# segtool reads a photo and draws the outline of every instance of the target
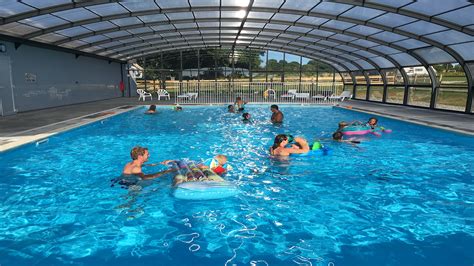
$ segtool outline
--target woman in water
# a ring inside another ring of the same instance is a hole
[[[308,153],[310,149],[308,144],[306,140],[300,137],[295,137],[293,141],[296,143],[289,148],[285,147],[289,144],[288,137],[288,136],[284,134],[280,134],[275,137],[274,143],[272,147],[270,147],[270,154],[276,156],[288,156],[291,154],[299,154]]]

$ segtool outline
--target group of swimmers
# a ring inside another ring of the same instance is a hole
[[[318,141],[310,145],[307,140],[302,137],[296,137],[286,134],[280,134],[275,137],[273,145],[270,148],[270,154],[274,156],[288,156],[292,154],[302,154],[307,153],[311,150],[322,146]],[[151,164],[145,165],[150,155],[147,148],[137,146],[132,149],[130,153],[132,161],[126,164],[122,173],[124,175],[133,175],[138,177],[142,180],[153,179],[178,170],[173,168],[152,174],[144,174],[142,170],[142,166],[154,166],[158,164]],[[227,157],[221,154],[216,156],[209,161],[197,164],[197,168],[202,169],[210,169],[220,177],[232,169],[227,164]],[[342,142],[353,144],[359,144],[361,140],[353,139],[343,139],[344,136],[343,131],[346,127],[353,125],[354,122],[350,123],[342,121],[338,124],[338,129],[332,135],[332,140]],[[247,102],[243,101],[241,97],[237,97],[233,105],[228,105],[228,113],[244,112]],[[275,124],[282,124],[284,116],[277,105],[271,105],[270,109],[272,113],[271,122]],[[372,116],[365,125],[373,129],[377,128],[378,119]],[[252,123],[251,115],[245,111],[242,115],[244,123]],[[145,114],[151,114],[156,113],[156,105],[151,105]],[[183,182],[194,181],[189,178],[186,180],[179,180],[175,178],[172,185],[176,185]],[[165,165],[180,162],[174,160],[167,160],[159,163]],[[181,111],[182,107],[178,105],[174,107],[174,111]],[[219,180],[208,180],[211,181],[224,181],[221,177]]]

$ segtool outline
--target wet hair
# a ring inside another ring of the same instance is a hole
[[[133,148],[130,153],[132,159],[134,160],[138,159],[138,156],[143,156],[146,152],[147,150],[148,152],[148,149],[143,147],[137,146]]]
[[[274,109],[279,110],[279,109],[278,105],[271,105],[271,108]]]
[[[288,140],[288,138],[286,134],[280,134],[276,136],[274,140],[274,143],[272,147],[273,150],[279,147],[282,142],[286,140]]]
[[[340,121],[342,122],[339,122],[338,126],[340,127],[338,128],[342,128],[349,125],[348,124],[348,123],[344,121]]]
[[[156,105],[150,105],[149,110],[154,111],[156,110]]]
[[[248,113],[243,113],[242,117],[247,120],[249,119],[246,117],[251,115]]]
[[[343,135],[342,132],[338,131],[334,133],[333,134],[332,136],[334,140],[342,140]]]
[[[230,109],[234,107],[234,105],[228,105],[228,109]]]
[[[179,111],[183,110],[182,109],[182,107],[180,106],[176,106],[176,110]]]
[[[374,117],[371,117],[371,119],[370,117],[368,121],[371,122],[369,121],[373,119],[374,120],[375,120],[376,125],[378,123],[378,119]]]

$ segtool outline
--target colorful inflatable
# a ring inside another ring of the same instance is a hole
[[[293,156],[303,157],[304,156],[322,156],[329,155],[331,150],[327,147],[323,146],[318,140],[311,145],[310,146],[311,150],[307,153],[297,154],[290,154]]]
[[[378,136],[382,135],[380,134],[381,132],[386,133],[390,133],[393,131],[390,129],[386,129],[383,127],[379,126],[374,129],[373,129],[369,126],[359,121],[355,121],[348,126],[344,127],[341,131],[343,135],[349,136],[356,135],[363,135],[371,133],[377,136]]]
[[[233,196],[239,193],[238,187],[229,182],[225,181],[215,173],[209,169],[201,169],[196,166],[194,162],[186,161],[175,161],[174,165],[177,169],[177,174],[174,178],[175,187],[172,193],[176,198],[190,200],[198,200],[219,199]]]

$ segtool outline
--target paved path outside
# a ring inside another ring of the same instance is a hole
[[[93,122],[124,112],[141,105],[148,105],[152,104],[163,105],[172,105],[174,101],[139,101],[135,98],[116,98],[107,100],[65,106],[21,113],[12,116],[0,117],[0,152],[25,144],[41,140],[58,133]],[[465,134],[474,135],[474,115],[439,111],[402,106],[390,105],[361,101],[350,100],[340,103],[339,107],[365,112],[376,115],[383,116],[452,131]]]

